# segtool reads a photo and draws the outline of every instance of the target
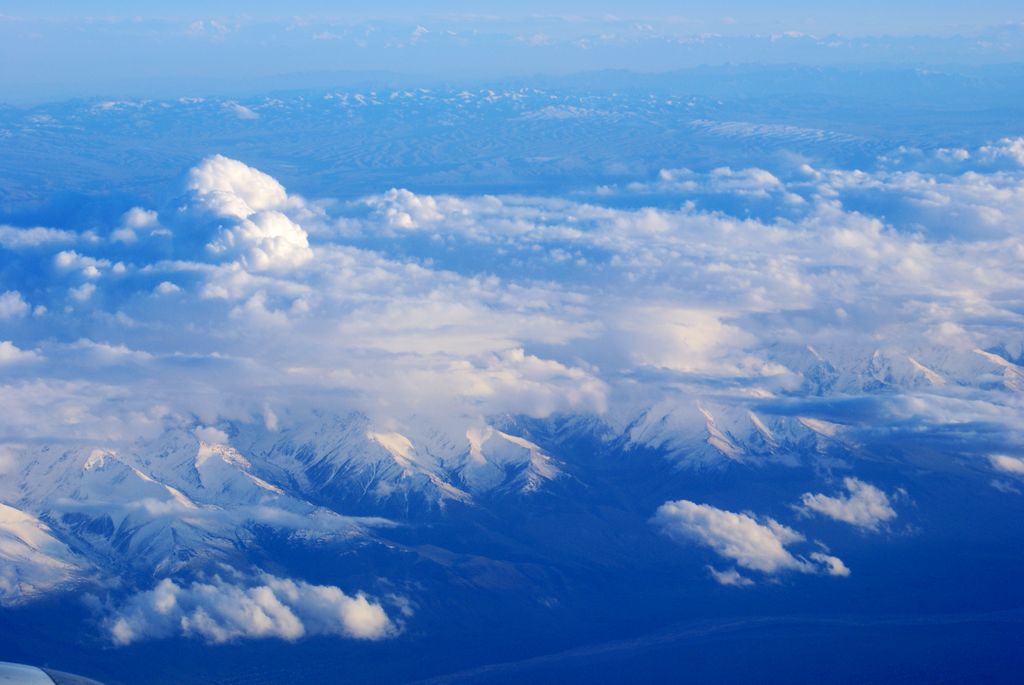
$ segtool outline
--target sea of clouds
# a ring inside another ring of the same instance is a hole
[[[171,427],[258,423],[272,432],[317,410],[357,411],[398,432],[416,422],[456,436],[501,414],[543,418],[567,413],[595,416],[620,431],[653,407],[708,401],[766,416],[801,416],[816,432],[854,431],[862,445],[897,434],[919,441],[937,440],[991,474],[994,488],[1015,493],[1023,476],[1024,382],[1024,139],[1002,139],[974,149],[900,150],[872,171],[801,166],[784,174],[765,169],[663,170],[654,178],[596,189],[590,198],[426,195],[399,188],[347,202],[305,198],[243,161],[215,155],[197,161],[182,187],[169,187],[162,208],[125,206],[118,224],[79,233],[62,227],[0,226],[0,252],[7,263],[0,286],[0,477],[17,473],[20,453],[39,443],[117,445],[157,436]],[[183,632],[217,642],[246,637],[337,634],[360,638],[385,638],[398,630],[379,605],[339,590],[266,575],[252,580],[165,581],[120,606],[108,627],[118,644]],[[773,519],[679,499],[664,503],[651,520],[670,537],[705,545],[734,567],[710,570],[720,584],[743,586],[785,572],[849,575],[844,562]],[[808,493],[792,505],[804,516],[825,516],[872,533],[897,517],[892,504],[901,497],[850,476],[840,492]],[[710,198],[728,198],[735,212],[701,207]],[[825,383],[809,374],[824,363],[836,372]]]

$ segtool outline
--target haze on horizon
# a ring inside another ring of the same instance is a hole
[[[139,94],[153,96],[259,88],[288,86],[288,74],[322,74],[317,84],[329,86],[339,73],[393,73],[435,80],[504,78],[613,69],[659,72],[710,64],[884,65],[997,64],[1024,61],[1024,12],[1018,3],[1002,1],[968,5],[951,2],[926,2],[831,4],[792,1],[770,4],[732,0],[722,3],[638,2],[625,9],[612,2],[500,3],[440,2],[425,11],[419,3],[395,2],[368,11],[357,4],[302,0],[283,9],[274,4],[235,1],[166,3],[109,1],[92,3],[52,2],[44,5],[16,0],[5,4],[0,19],[0,102],[50,101],[68,97]]]

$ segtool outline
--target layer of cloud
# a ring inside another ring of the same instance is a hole
[[[36,475],[76,444],[104,448],[88,473],[96,488],[118,482],[122,471],[140,492],[102,490],[104,508],[168,546],[184,539],[221,561],[240,551],[252,526],[268,525],[289,536],[343,539],[358,523],[312,507],[282,479],[252,466],[237,437],[253,426],[280,435],[328,414],[365,414],[373,435],[389,435],[383,467],[402,473],[372,491],[383,499],[412,481],[440,489],[448,500],[466,501],[522,464],[528,485],[543,488],[560,470],[533,448],[479,445],[483,425],[518,416],[597,415],[618,446],[644,445],[682,463],[734,469],[845,458],[878,442],[927,441],[984,459],[1003,478],[994,487],[1012,493],[1020,468],[1019,453],[1024,373],[1020,223],[1024,171],[1013,169],[1010,141],[985,150],[948,151],[932,171],[897,161],[870,172],[826,168],[666,170],[652,180],[566,197],[426,195],[399,188],[347,202],[307,201],[261,170],[219,155],[199,161],[187,176],[185,195],[168,187],[174,210],[117,207],[110,240],[46,229],[0,229],[8,259],[0,273],[0,412],[4,417],[0,447],[59,445],[40,460]],[[251,581],[165,582],[122,606],[108,626],[119,643],[183,634],[211,641],[324,634],[380,638],[396,630],[378,602],[270,576]],[[787,573],[848,576],[846,564],[777,520],[682,500],[659,507],[653,522],[669,535],[705,546],[721,559],[708,573],[719,584],[740,588]],[[852,477],[842,493],[805,493],[801,510],[878,531],[897,517],[890,494]],[[7,477],[0,493],[59,508],[66,492],[32,490],[10,463],[33,461],[22,447],[0,452]],[[153,453],[181,455],[177,468],[130,457],[140,444]],[[171,556],[155,543],[147,560],[163,563]],[[166,435],[178,451],[149,448]],[[527,462],[500,462],[526,452]]]
[[[134,594],[117,607],[107,619],[106,626],[110,640],[120,646],[146,640],[176,637],[196,638],[212,643],[223,643],[241,640],[274,638],[290,641],[313,635],[333,635],[355,639],[376,640],[394,636],[400,628],[388,616],[383,606],[361,594],[351,597],[335,586],[316,585],[263,573],[250,582],[235,581],[217,576],[206,582],[178,583],[171,579],[161,580],[154,589]]]
[[[8,319],[20,327],[8,336],[8,358],[38,354],[37,377],[3,379],[11,439],[34,439],[39,429],[24,408],[67,419],[47,423],[48,437],[90,436],[127,441],[176,417],[260,421],[269,408],[282,422],[325,403],[400,424],[412,415],[457,434],[495,414],[596,413],[633,437],[686,455],[709,443],[718,456],[742,462],[755,442],[762,456],[785,460],[806,440],[868,442],[878,426],[898,426],[919,436],[975,421],[989,424],[988,436],[1014,443],[1021,407],[1012,390],[1024,387],[1024,336],[1020,336],[1021,248],[1014,227],[1023,172],[1004,169],[934,173],[910,169],[867,172],[803,167],[783,173],[763,169],[667,170],[653,182],[659,193],[694,192],[767,203],[762,219],[703,209],[688,199],[671,209],[643,206],[650,188],[618,187],[615,206],[560,198],[427,195],[396,189],[341,205],[312,202],[287,191],[275,178],[240,161],[214,154],[191,169],[177,213],[127,207],[120,221],[140,242],[37,246],[40,254],[17,253],[25,268],[46,273],[46,288],[11,277],[1,284]],[[67,345],[78,342],[87,316],[94,343],[131,351],[129,365]],[[855,418],[807,398],[858,398],[877,397]],[[142,247],[142,235],[165,230],[172,234],[159,261]],[[974,148],[949,163],[966,164],[995,155]],[[883,213],[896,200],[901,213]]]

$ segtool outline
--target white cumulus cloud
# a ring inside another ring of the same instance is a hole
[[[188,181],[188,189],[194,193],[197,201],[219,216],[243,219],[261,211],[282,209],[288,204],[288,196],[283,186],[274,178],[242,162],[219,155],[213,155],[190,171]]]
[[[758,519],[748,514],[732,512],[686,500],[669,501],[660,506],[651,521],[670,537],[697,542],[710,548],[719,555],[734,562],[740,567],[770,575],[788,571],[807,573],[825,572],[831,575],[848,575],[849,571],[838,559],[817,553],[811,555],[811,560],[793,554],[787,547],[804,541],[804,535],[770,518]],[[729,577],[715,575],[719,582]]]
[[[35,360],[39,358],[35,352],[20,349],[10,341],[0,340],[0,366],[21,363]]]
[[[0,320],[23,317],[28,313],[29,307],[19,291],[7,291],[0,294]]]
[[[1010,456],[1008,455],[997,454],[988,456],[993,468],[1007,474],[1024,477],[1024,458]]]
[[[134,207],[123,214],[120,227],[111,233],[110,238],[113,242],[133,243],[137,240],[139,231],[154,232],[162,232],[157,212],[153,210],[148,210],[141,207]]]
[[[892,506],[888,495],[877,487],[852,477],[846,477],[843,482],[847,495],[830,496],[823,494],[804,493],[801,498],[802,506],[805,511],[813,512],[868,530],[877,530],[881,524],[895,519],[898,515]]]
[[[249,639],[275,638],[290,641],[311,635],[336,635],[349,638],[373,640],[386,638],[398,633],[398,627],[388,616],[383,606],[361,594],[351,596],[334,586],[316,585],[263,573],[250,582],[227,580],[218,576],[204,582],[179,583],[165,578],[152,590],[140,592],[130,597],[107,617],[106,627],[110,638],[117,645],[128,645],[139,641],[182,636],[218,643]]]
[[[181,292],[182,290],[179,286],[169,281],[163,281],[154,288],[154,293],[158,295],[173,295]]]
[[[281,211],[261,211],[241,220],[233,228],[225,229],[207,246],[212,253],[239,257],[242,263],[251,270],[260,271],[298,266],[309,260],[312,256],[306,231]]]
[[[239,161],[216,155],[205,160],[190,172],[188,185],[198,205],[220,217],[237,219],[235,225],[223,228],[209,244],[208,249],[214,254],[237,258],[247,269],[258,271],[292,268],[307,262],[312,256],[307,232],[287,214],[287,210],[304,210],[304,202],[299,198],[289,197],[283,186],[272,177]]]
[[[1019,165],[1024,166],[1024,137],[1020,137],[1010,138],[1001,138],[998,142],[981,147],[979,152],[982,156],[992,160],[1007,159],[1012,161]]]

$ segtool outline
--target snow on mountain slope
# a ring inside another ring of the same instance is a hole
[[[31,515],[12,507],[0,503],[0,605],[16,604],[75,581],[89,568],[87,562],[53,536],[53,532],[47,525]]]
[[[85,568],[144,570],[148,573],[175,573],[246,559],[259,543],[262,528],[299,540],[346,540],[364,537],[372,527],[393,525],[386,517],[408,518],[423,505],[431,516],[443,516],[450,505],[489,508],[492,498],[534,494],[566,473],[585,481],[587,475],[574,444],[590,444],[617,458],[630,459],[635,448],[650,450],[680,467],[752,469],[767,464],[798,466],[855,456],[861,418],[826,412],[846,400],[887,398],[926,405],[956,394],[984,393],[992,402],[1012,402],[1024,379],[1019,357],[1006,350],[873,347],[851,344],[827,349],[796,346],[771,350],[771,361],[792,372],[791,376],[713,393],[693,391],[685,377],[670,376],[659,399],[645,394],[605,415],[566,416],[558,431],[537,438],[514,417],[449,423],[444,429],[416,417],[379,424],[359,412],[339,415],[321,411],[268,426],[262,421],[222,422],[216,428],[187,422],[170,426],[156,438],[110,447],[45,445],[21,446],[13,469],[0,483],[0,501],[5,503],[2,553],[7,561],[1,580],[5,601],[72,582]],[[354,510],[370,518],[345,515]]]
[[[229,445],[200,443],[196,454],[195,467],[199,474],[200,482],[203,488],[228,498],[234,502],[242,501],[252,504],[268,501],[285,495],[283,490],[249,473],[252,464]]]
[[[239,557],[254,543],[254,527],[265,526],[293,536],[344,539],[359,535],[366,527],[387,524],[383,519],[354,519],[302,500],[248,472],[250,462],[229,446],[207,444],[180,430],[169,430],[154,444],[139,443],[127,450],[72,448],[64,450],[44,447],[26,452],[19,477],[0,487],[1,496],[49,522],[55,532],[98,565],[106,567],[130,566],[163,573]]]
[[[70,449],[66,451],[43,450],[34,454],[20,486],[22,506],[49,520],[54,528],[100,565],[136,565],[167,571],[199,558],[211,558],[227,554],[234,548],[235,534],[217,521],[214,510],[199,505],[178,489],[156,480],[111,451]],[[56,456],[48,462],[46,456]]]
[[[1024,391],[1024,368],[995,353],[977,349],[972,351],[985,360],[998,367],[1001,372],[1002,383],[1006,388],[1017,391]]]
[[[80,555],[104,570],[130,568],[163,574],[202,569],[216,563],[243,560],[257,543],[256,532],[260,526],[297,539],[345,540],[364,536],[369,528],[392,525],[383,517],[348,517],[333,508],[357,494],[384,511],[383,503],[394,498],[420,497],[439,509],[449,502],[473,503],[473,495],[496,491],[529,493],[560,474],[554,460],[534,443],[490,427],[470,430],[459,440],[421,425],[418,438],[377,429],[362,415],[338,416],[319,415],[276,432],[251,424],[227,425],[227,431],[201,426],[168,427],[158,438],[116,448],[47,445],[21,448],[17,471],[0,485],[0,498],[18,507],[53,536],[53,545],[69,544],[56,558]],[[8,586],[51,586],[57,582],[42,563],[18,566],[17,584],[13,576],[6,581]]]
[[[417,449],[407,437],[397,432],[381,433],[371,431],[366,434],[368,439],[384,448],[402,469],[402,479],[418,479],[422,483],[422,477],[426,478],[431,488],[435,489],[442,502],[448,499],[468,503],[471,499],[469,494],[447,482],[437,473],[437,465],[430,459],[423,460],[422,451]],[[374,490],[377,494],[384,495],[394,492],[394,485],[381,480]]]
[[[770,358],[801,375],[800,394],[819,395],[843,395],[880,392],[903,392],[919,390],[936,390],[948,385],[953,386],[1021,390],[1024,370],[1008,358],[992,351],[934,346],[923,346],[911,350],[893,345],[880,347],[870,346],[871,340],[864,344],[850,343],[823,348],[807,347],[801,349],[775,350]]]
[[[449,434],[413,420],[401,432],[377,427],[364,415],[354,413],[344,417],[318,414],[312,418],[275,432],[257,424],[238,424],[233,439],[237,447],[277,482],[294,482],[301,492],[313,494],[338,493],[380,501],[421,497],[432,505],[441,506],[451,502],[470,503],[474,497],[490,492],[531,492],[558,475],[559,470],[552,458],[532,443],[489,426],[467,428],[464,434]]]
[[[467,431],[466,438],[469,443],[469,450],[463,457],[463,463],[458,469],[460,476],[475,493],[499,489],[526,493],[538,490],[544,482],[552,480],[561,473],[553,459],[534,444],[526,440],[488,426],[482,429],[472,428]]]
[[[794,465],[809,454],[820,455],[832,449],[842,449],[841,444],[821,431],[813,429],[806,418],[759,415],[742,403],[728,403],[688,399],[662,401],[645,410],[629,424],[623,436],[627,447],[641,445],[663,452],[667,458],[686,466],[711,467],[733,462],[755,464],[763,462],[774,462]]]
[[[259,424],[236,424],[232,438],[236,447],[253,461],[262,475],[274,482],[291,483],[298,492],[320,497],[342,495],[352,498],[367,498],[371,500],[402,499],[418,494],[433,504],[442,504],[448,501],[469,501],[469,495],[458,488],[445,477],[444,468],[438,455],[415,443],[402,433],[376,429],[364,415],[339,416],[317,413],[310,418],[285,427],[279,431],[272,431]],[[438,442],[443,451],[446,446]]]
[[[767,461],[795,464],[809,455],[842,455],[858,448],[850,432],[865,429],[862,416],[842,413],[842,402],[889,398],[912,406],[940,406],[943,401],[984,393],[987,402],[1012,404],[1014,395],[1024,389],[1024,370],[1006,349],[993,351],[921,346],[909,353],[899,346],[873,347],[868,340],[823,348],[807,346],[775,347],[767,358],[790,371],[791,375],[767,380],[764,387],[748,385],[716,392],[689,387],[685,378],[677,388],[651,404],[638,402],[609,418],[613,433],[621,433],[625,446],[639,445],[658,450],[680,465],[707,467],[732,462],[754,464]],[[790,401],[798,408],[772,411]],[[825,415],[800,412],[812,412],[816,401]]]

